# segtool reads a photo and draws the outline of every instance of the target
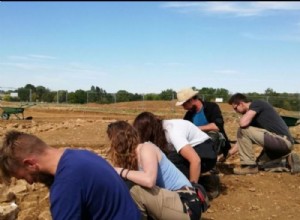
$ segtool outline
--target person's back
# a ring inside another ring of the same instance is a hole
[[[280,165],[283,158],[287,161],[285,169],[290,168],[291,172],[298,172],[298,167],[299,157],[295,154],[291,153],[293,149],[293,140],[287,127],[282,119],[273,107],[273,106],[266,102],[261,100],[250,101],[246,96],[240,93],[233,94],[228,102],[236,112],[241,114],[242,116],[239,121],[239,127],[237,133],[237,140],[241,166],[234,169],[233,172],[238,175],[255,174],[259,172],[259,170],[269,170],[273,168],[276,170]],[[260,154],[256,159],[256,156],[253,147],[253,143],[263,148]],[[293,162],[297,160],[297,164]]]
[[[254,102],[253,100],[248,108],[256,112],[257,112],[257,116],[253,118],[252,123],[251,121],[250,126],[252,126],[262,128],[279,135],[285,135],[292,141],[293,139],[286,124],[285,123],[278,113],[275,111],[274,107],[265,101],[261,100],[255,100]]]
[[[140,219],[140,213],[136,205],[130,195],[127,187],[115,171],[106,160],[91,152],[84,150],[76,150],[66,149],[59,162],[54,182],[50,189],[51,212],[54,219],[125,219]]]
[[[178,153],[181,149],[181,148],[189,144],[193,147],[206,141],[210,139],[210,137],[204,132],[203,132],[197,128],[194,124],[186,120],[180,119],[171,119],[167,120],[163,120],[163,126],[165,130],[165,133],[168,143],[172,145],[176,150]],[[205,155],[202,155],[202,157],[213,158],[211,159],[216,158],[216,153],[215,153],[212,148],[210,151],[206,151]]]
[[[117,121],[109,125],[107,131],[108,136],[111,141],[111,147],[109,150],[109,156],[117,172],[126,182],[131,181],[134,183],[129,185],[131,194],[142,213],[143,219],[168,219],[180,219],[185,220],[196,219],[200,219],[202,211],[207,209],[207,203],[205,199],[206,194],[202,187],[193,188],[189,181],[167,158],[159,147],[148,141],[141,143],[137,130],[127,122],[123,121]]]
[[[192,186],[188,179],[178,169],[167,157],[159,148],[151,143],[153,147],[157,148],[161,157],[161,158],[158,164],[158,169],[156,183],[157,186],[170,190],[176,190],[180,189],[185,186],[189,186],[190,187]],[[150,142],[147,142],[148,146],[149,146]]]
[[[186,166],[186,163],[180,152],[182,148],[189,145],[193,147],[201,159],[201,173],[206,173],[206,175],[200,175],[198,182],[204,186],[207,191],[209,198],[212,199],[218,196],[220,192],[219,188],[220,180],[218,176],[209,172],[209,176],[206,172],[211,171],[215,167],[217,154],[217,150],[213,147],[211,139],[207,134],[199,129],[191,122],[186,120],[180,119],[173,119],[169,120],[163,120],[163,125],[168,142],[176,149],[177,153],[171,152],[168,154],[168,158],[188,177],[190,172],[190,165]],[[206,142],[210,140],[211,144]]]

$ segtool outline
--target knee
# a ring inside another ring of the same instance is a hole
[[[247,136],[252,132],[252,128],[253,127],[249,126],[244,128],[239,127],[237,133],[237,138],[242,138],[243,136]]]

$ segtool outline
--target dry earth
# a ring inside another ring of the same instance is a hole
[[[109,123],[116,120],[127,120],[131,122],[137,114],[143,111],[150,111],[164,118],[183,118],[184,111],[180,108],[175,108],[173,101],[147,101],[143,102],[120,103],[108,105],[89,104],[85,105],[68,105],[40,104],[24,109],[25,117],[32,116],[33,120],[16,120],[13,116],[8,120],[0,120],[0,137],[1,141],[6,132],[13,129],[31,133],[40,137],[53,147],[87,148],[105,157],[108,144],[106,133],[106,128]],[[203,214],[203,220],[259,219],[271,220],[280,219],[300,219],[300,174],[292,175],[286,172],[280,173],[261,172],[255,175],[237,176],[230,173],[230,169],[239,164],[238,156],[234,156],[226,161],[224,165],[219,167],[222,186],[222,192],[220,196],[211,202],[211,206],[207,212]],[[15,202],[19,208],[18,216],[11,219],[30,220],[39,219],[50,220],[51,216],[49,211],[48,190],[40,184],[29,185],[21,180],[15,181],[8,187],[0,183],[1,201],[0,214],[12,209],[7,200],[15,195]],[[225,120],[225,129],[231,141],[235,139],[235,135],[237,128],[237,115],[228,104],[220,104]],[[293,136],[300,140],[300,126],[289,127]],[[289,115],[293,113],[278,109],[281,115]],[[0,106],[12,106],[15,104],[2,102]],[[300,153],[300,146],[298,143],[295,147],[296,152]],[[256,147],[257,155],[260,149]]]

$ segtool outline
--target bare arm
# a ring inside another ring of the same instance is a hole
[[[185,159],[189,161],[190,165],[190,169],[189,172],[190,176],[189,179],[191,182],[195,182],[197,183],[199,179],[201,171],[201,159],[198,155],[197,153],[192,146],[188,144],[189,145],[184,146],[180,151],[180,153]]]
[[[203,132],[214,131],[219,131],[219,129],[214,122],[212,123],[210,123],[206,125],[199,126],[197,127],[201,129],[199,130],[205,131]]]
[[[144,143],[142,147],[140,149],[138,157],[140,162],[140,166],[144,169],[140,171],[138,171],[130,170],[128,173],[128,169],[125,169],[122,173],[122,178],[127,177],[127,179],[132,181],[139,185],[149,188],[152,188],[156,183],[158,167],[158,162],[159,162],[158,158],[157,151],[154,145],[146,143]],[[115,167],[115,171],[116,170],[119,175],[120,173],[122,169],[123,168]]]
[[[239,123],[240,127],[245,127],[249,126],[249,125],[254,117],[255,117],[256,113],[256,112],[252,110],[248,110],[240,119]]]

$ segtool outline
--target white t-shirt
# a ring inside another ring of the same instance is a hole
[[[165,131],[166,138],[169,144],[178,152],[185,146],[189,144],[193,147],[204,142],[210,138],[206,133],[202,131],[196,126],[191,122],[186,120],[180,119],[173,119],[169,120],[163,120],[163,127]]]

